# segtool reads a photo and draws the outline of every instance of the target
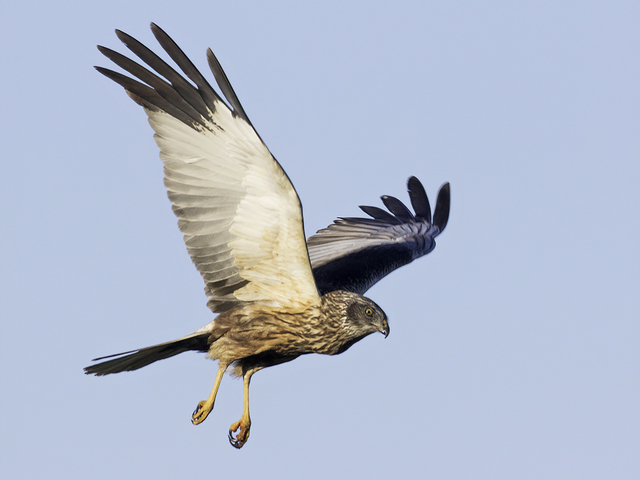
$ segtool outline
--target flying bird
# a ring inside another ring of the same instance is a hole
[[[219,363],[211,395],[199,403],[192,415],[192,424],[201,424],[211,411],[225,370],[243,378],[244,404],[242,417],[229,428],[229,443],[240,449],[249,437],[251,422],[249,411],[249,386],[252,375],[263,368],[287,362],[307,353],[339,354],[374,331],[389,335],[388,319],[382,308],[362,294],[390,272],[433,250],[436,236],[443,231],[449,218],[450,188],[446,182],[439,191],[433,218],[427,194],[418,179],[412,176],[407,183],[414,214],[395,197],[381,197],[388,211],[371,205],[360,208],[372,218],[340,218],[305,241],[301,202],[290,180],[253,127],[216,57],[209,48],[206,57],[225,102],[177,45],[162,29],[151,23],[151,29],[158,42],[185,75],[181,74],[141,43],[117,29],[117,37],[151,70],[112,50],[99,45],[99,51],[133,77],[100,67],[95,69],[122,86],[128,95],[145,110],[164,164],[165,186],[191,259],[204,279],[209,308],[218,315],[213,321],[189,335],[170,342],[94,359],[103,361],[84,368],[85,373],[99,376],[133,370],[186,351],[200,351]]]

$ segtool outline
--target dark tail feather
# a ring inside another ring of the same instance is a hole
[[[118,357],[103,362],[85,367],[84,370],[86,374],[93,374],[100,376],[127,371],[131,371],[139,369],[159,360],[165,359],[187,351],[200,351],[204,352],[208,351],[208,341],[209,333],[201,333],[176,340],[152,346],[121,353],[93,359],[95,361],[114,357]]]

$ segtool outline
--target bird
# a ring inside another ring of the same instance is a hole
[[[381,196],[385,209],[369,206],[359,207],[371,218],[341,217],[305,241],[301,201],[292,183],[254,128],[214,53],[207,49],[207,61],[222,96],[218,94],[175,42],[158,25],[151,24],[152,33],[182,74],[130,35],[116,29],[116,35],[147,67],[109,48],[98,46],[99,51],[129,75],[101,67],[95,69],[118,84],[146,111],[164,166],[164,183],[191,259],[204,279],[207,305],[216,316],[213,321],[189,335],[165,343],[98,358],[83,372],[99,376],[134,370],[187,351],[204,352],[219,365],[209,398],[198,403],[190,421],[197,426],[211,413],[225,371],[243,379],[243,412],[241,418],[230,426],[228,438],[233,447],[242,448],[250,435],[249,386],[253,374],[264,368],[288,362],[308,353],[338,355],[371,333],[389,334],[388,318],[382,308],[363,294],[374,284],[394,270],[430,252],[435,246],[435,239],[447,225],[450,207],[450,188],[447,182],[440,188],[433,216],[425,189],[416,177],[408,178],[408,192],[415,214],[395,197]]]

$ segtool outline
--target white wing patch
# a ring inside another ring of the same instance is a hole
[[[210,307],[215,312],[221,312],[239,303],[258,302],[262,304],[303,310],[320,301],[309,263],[303,227],[301,206],[297,195],[287,176],[250,125],[242,119],[233,115],[226,105],[217,100],[216,109],[204,122],[207,128],[195,129],[163,111],[146,110],[165,166],[165,185],[191,258],[204,279]]]

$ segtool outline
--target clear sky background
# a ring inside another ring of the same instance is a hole
[[[262,2],[227,1],[143,2],[113,0],[108,2],[14,2],[3,4],[0,19],[1,262],[1,310],[0,477],[4,479],[231,478],[635,479],[640,478],[640,29],[638,1]],[[449,225],[432,254],[392,274],[367,292],[390,316],[391,336],[370,336],[338,357],[310,356],[258,373],[252,383],[252,432],[248,444],[238,452],[227,443],[227,429],[242,412],[242,382],[225,377],[214,411],[203,425],[191,426],[190,413],[211,389],[217,366],[200,354],[188,353],[134,372],[100,378],[84,376],[82,369],[92,358],[177,338],[211,321],[201,279],[189,260],[162,184],[162,166],[144,112],[92,65],[111,66],[95,47],[97,43],[126,52],[112,31],[118,27],[159,51],[148,25],[153,20],[166,30],[210,79],[205,56],[207,46],[216,52],[254,125],[294,182],[303,202],[308,235],[338,217],[357,215],[359,204],[380,205],[379,195],[388,194],[407,200],[406,179],[418,175],[433,200],[440,184],[451,181],[452,207]]]

